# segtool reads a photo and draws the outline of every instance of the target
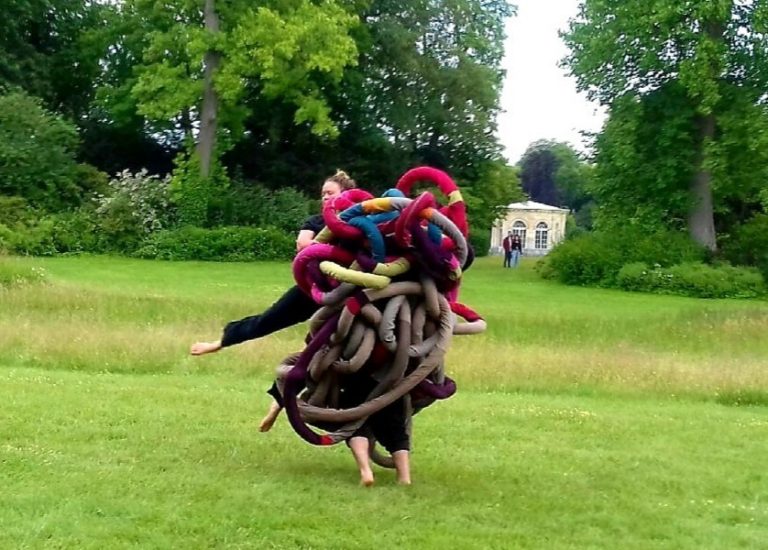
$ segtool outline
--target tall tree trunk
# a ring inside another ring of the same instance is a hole
[[[187,146],[190,142],[189,140],[193,139],[193,126],[190,113],[190,109],[186,108],[182,110],[181,116],[181,120],[180,124],[183,134],[184,145]]]
[[[203,178],[209,177],[216,144],[218,105],[219,99],[213,83],[214,76],[220,64],[221,56],[219,52],[210,48],[205,54],[204,63],[204,93],[200,124],[200,131],[197,149],[200,161],[200,173]],[[219,33],[219,20],[215,8],[215,0],[205,0],[204,13],[204,23],[206,31],[212,34]]]
[[[696,171],[690,186],[690,192],[693,203],[689,215],[689,232],[695,241],[712,251],[716,251],[716,236],[714,224],[712,188],[712,174],[705,166],[707,145],[714,139],[716,124],[715,116],[711,105],[698,117],[699,147],[696,163]],[[725,22],[710,18],[702,23],[706,37],[714,44],[722,43],[725,30]],[[712,79],[718,80],[722,72],[722,60],[715,56],[709,56],[708,61],[708,71]]]
[[[706,155],[705,151],[707,143],[713,139],[715,134],[715,117],[712,113],[699,117],[699,149],[696,162],[696,171],[690,186],[690,192],[693,203],[689,216],[689,231],[694,241],[706,247],[712,251],[716,251],[716,237],[714,225],[712,190],[712,174],[705,166]]]

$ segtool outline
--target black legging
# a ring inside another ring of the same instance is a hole
[[[231,346],[245,341],[259,338],[308,320],[320,306],[315,302],[297,286],[293,286],[283,294],[281,298],[261,314],[247,317],[237,321],[232,321],[225,326],[221,342],[222,347]],[[282,398],[274,382],[268,391],[282,408],[283,405]]]
[[[225,326],[221,342],[222,348],[265,336],[307,320],[321,307],[297,286],[293,286],[283,294],[281,298],[261,314],[247,317],[237,321],[232,321]]]

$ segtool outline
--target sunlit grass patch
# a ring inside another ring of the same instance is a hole
[[[759,301],[706,300],[568,287],[541,280],[525,265],[521,270],[502,270],[493,258],[480,259],[468,273],[460,298],[485,317],[490,328],[482,336],[456,337],[447,358],[447,370],[463,388],[547,392],[645,392],[712,399],[734,392],[759,392],[767,385],[765,365],[768,361],[768,303]],[[187,356],[191,341],[218,339],[225,322],[262,311],[292,283],[286,264],[224,264],[148,262],[118,258],[93,258],[15,259],[25,270],[42,267],[50,273],[48,285],[19,287],[0,295],[0,350],[11,364],[99,372],[172,373],[228,373],[246,377],[271,373],[284,357],[303,347],[304,325],[200,359]]]

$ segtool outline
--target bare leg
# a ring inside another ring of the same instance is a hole
[[[352,452],[360,472],[361,484],[367,487],[373,486],[374,481],[374,476],[371,467],[369,457],[369,441],[367,437],[356,436],[349,439],[349,446]]]
[[[409,452],[407,449],[393,452],[392,456],[397,474],[397,483],[404,485],[410,485],[411,483],[410,473]]]
[[[273,426],[282,409],[282,408],[276,401],[272,401],[269,409],[265,417],[261,421],[258,429],[262,432],[266,432],[270,430]]]

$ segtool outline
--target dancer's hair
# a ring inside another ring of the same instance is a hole
[[[325,180],[326,181],[330,181],[338,184],[342,191],[353,189],[357,187],[357,183],[345,172],[341,170],[337,169],[336,173]]]

